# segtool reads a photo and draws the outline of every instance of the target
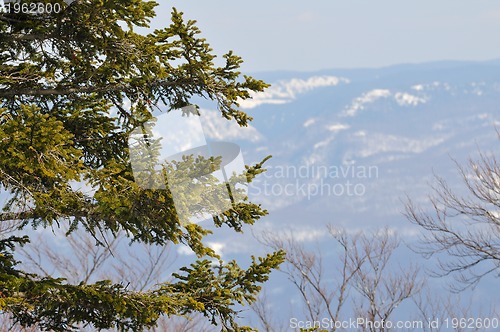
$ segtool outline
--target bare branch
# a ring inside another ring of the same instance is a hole
[[[500,166],[494,155],[487,155],[480,152],[478,160],[470,159],[467,169],[456,163],[464,185],[468,195],[458,195],[448,184],[445,180],[436,176],[436,184],[433,188],[434,194],[429,198],[432,205],[432,213],[428,213],[419,208],[407,197],[405,216],[411,222],[423,228],[425,232],[422,236],[422,245],[416,246],[414,250],[428,257],[439,254],[439,271],[435,271],[436,276],[453,275],[460,285],[451,285],[456,292],[475,285],[485,276],[490,275],[499,276],[500,262]]]

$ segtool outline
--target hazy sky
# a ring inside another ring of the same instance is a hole
[[[230,49],[245,59],[244,71],[292,70],[317,70],[330,68],[373,67],[404,63],[454,59],[459,60],[483,60],[500,58],[500,1],[496,0],[320,0],[313,1],[283,0],[258,0],[248,1],[210,0],[158,0],[161,4],[157,11],[158,16],[153,23],[154,28],[168,24],[170,8],[174,6],[185,13],[185,18],[196,19],[204,35],[219,55]]]

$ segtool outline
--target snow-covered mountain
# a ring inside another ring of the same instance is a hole
[[[333,70],[309,73],[278,72],[253,75],[272,84],[271,88],[262,93],[255,94],[253,99],[241,103],[242,108],[255,118],[249,128],[240,129],[233,126],[214,124],[215,139],[226,139],[240,144],[247,164],[258,162],[271,153],[274,157],[266,163],[268,171],[250,185],[249,194],[252,201],[262,203],[271,213],[252,228],[254,233],[271,233],[288,230],[298,242],[317,246],[327,253],[331,244],[326,235],[325,225],[330,224],[352,230],[390,228],[399,234],[406,243],[415,241],[420,232],[403,217],[404,201],[407,195],[424,209],[430,207],[427,197],[436,174],[448,181],[451,187],[459,192],[464,190],[455,164],[465,164],[468,158],[477,156],[479,151],[500,153],[496,129],[500,129],[500,61],[478,62],[442,62],[414,65],[403,65],[379,69]],[[212,242],[224,258],[241,258],[251,253],[263,253],[266,249],[254,239],[252,233],[237,234],[219,229]],[[286,277],[276,275],[267,288],[272,294],[271,302],[275,304],[289,298],[294,287],[287,285]],[[480,301],[480,293],[486,296],[488,287],[495,287],[493,281],[486,280],[474,292],[473,301]],[[406,260],[404,250],[397,259]]]
[[[249,127],[242,128],[220,117],[212,103],[199,101],[204,119],[204,132],[208,139],[234,142],[240,145],[246,164],[258,163],[269,154],[274,155],[266,164],[267,172],[258,176],[248,189],[251,202],[260,203],[271,213],[241,234],[222,227],[206,238],[206,242],[225,260],[234,259],[244,266],[250,255],[261,255],[271,250],[257,241],[254,235],[284,231],[306,246],[312,246],[331,256],[331,239],[327,236],[326,225],[340,226],[350,230],[391,228],[407,243],[414,241],[421,232],[403,217],[404,200],[407,195],[424,209],[430,207],[427,198],[435,174],[447,180],[453,189],[463,190],[455,163],[464,164],[469,156],[477,156],[479,151],[500,153],[496,129],[500,129],[500,61],[478,63],[464,62],[444,62],[415,65],[404,65],[378,69],[330,70],[309,73],[287,72],[260,73],[252,76],[273,84],[270,88],[241,103],[241,108],[255,118]],[[270,304],[285,323],[295,303],[300,303],[300,297],[283,274],[274,273],[267,286]],[[481,305],[485,299],[495,301],[488,290],[499,285],[487,279],[474,290],[473,305]],[[176,246],[178,258],[164,275],[169,275],[176,268],[190,264],[195,258],[188,247]],[[415,261],[421,258],[404,247],[396,256],[397,262],[407,262],[410,253]],[[441,291],[446,281],[435,281],[434,289]],[[329,274],[334,266],[326,265],[325,275]],[[208,221],[201,226],[213,228]],[[246,310],[244,317],[253,315]]]
[[[333,70],[310,73],[266,73],[254,75],[272,84],[265,92],[255,94],[253,100],[243,101],[241,107],[255,118],[248,129],[220,128],[217,139],[228,139],[241,145],[247,164],[257,162],[270,153],[274,156],[267,164],[268,172],[257,179],[251,186],[249,191],[251,200],[261,203],[272,212],[262,223],[271,229],[289,227],[313,237],[324,224],[331,223],[352,228],[381,227],[388,226],[410,233],[414,232],[401,216],[403,206],[401,199],[408,195],[423,202],[435,173],[459,185],[454,161],[463,162],[468,156],[477,154],[479,149],[499,151],[495,128],[500,125],[500,62],[441,62],[417,65],[404,65],[379,69]],[[225,249],[229,252],[238,252],[245,241],[229,241]]]

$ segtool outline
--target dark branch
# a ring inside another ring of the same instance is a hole
[[[62,95],[68,95],[78,93],[112,92],[125,91],[133,90],[137,87],[131,84],[118,83],[115,83],[104,86],[96,86],[74,87],[48,88],[36,88],[16,89],[0,90],[0,98],[19,96],[25,95],[32,96]],[[174,81],[156,80],[146,84],[149,88],[179,86],[185,84],[196,84],[196,80],[190,79],[183,79]]]

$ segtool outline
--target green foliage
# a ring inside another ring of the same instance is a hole
[[[0,215],[0,222],[19,220],[22,227],[54,227],[65,221],[70,225],[70,231],[82,226],[92,235],[108,231],[115,233],[125,231],[132,240],[153,244],[184,243],[196,253],[200,260],[175,275],[176,282],[161,285],[147,292],[132,292],[122,285],[103,281],[93,284],[70,285],[65,280],[28,274],[18,269],[13,256],[15,246],[28,242],[26,237],[13,237],[0,240],[0,311],[12,313],[15,320],[24,326],[36,325],[45,330],[66,331],[81,323],[91,325],[98,329],[113,327],[137,331],[153,325],[161,315],[184,315],[199,311],[226,330],[247,330],[236,323],[237,306],[252,303],[269,273],[283,261],[283,252],[277,252],[254,260],[248,269],[242,269],[234,262],[213,264],[212,260],[220,258],[204,244],[202,239],[211,232],[196,224],[187,224],[180,222],[169,190],[146,190],[137,185],[131,169],[128,138],[134,128],[148,121],[157,105],[164,105],[169,112],[191,103],[192,97],[199,96],[214,100],[225,118],[245,127],[252,118],[238,110],[238,100],[250,98],[250,91],[261,91],[269,85],[238,72],[242,59],[230,52],[224,55],[222,67],[215,64],[216,57],[192,20],[184,21],[183,14],[173,9],[169,26],[143,36],[135,32],[136,27],[148,27],[156,2],[139,0],[76,0],[60,13],[28,14],[0,13],[0,184],[12,194]],[[217,227],[225,225],[240,233],[244,224],[252,224],[268,212],[245,200],[213,219]],[[263,171],[264,162],[247,168],[248,181]],[[186,160],[186,174],[202,167],[199,160]],[[76,190],[74,184],[83,181],[95,190],[89,194]]]
[[[11,237],[0,241],[0,310],[12,312],[20,324],[25,325],[37,324],[40,328],[57,331],[66,331],[77,328],[75,324],[89,321],[98,329],[114,326],[121,330],[141,331],[145,327],[154,326],[160,314],[169,315],[185,315],[195,311],[201,312],[216,325],[218,319],[225,330],[251,330],[247,327],[239,327],[234,320],[237,313],[232,307],[236,302],[240,304],[252,303],[261,287],[254,284],[267,281],[270,271],[283,261],[284,252],[277,252],[253,261],[248,270],[243,270],[233,261],[227,264],[220,263],[215,266],[208,260],[197,261],[188,268],[181,269],[183,274],[173,274],[180,282],[160,285],[158,289],[146,292],[129,292],[122,284],[111,284],[108,280],[89,285],[85,284],[71,285],[65,284],[63,279],[41,278],[16,270],[11,251],[16,243],[23,244],[27,242],[27,238]]]

